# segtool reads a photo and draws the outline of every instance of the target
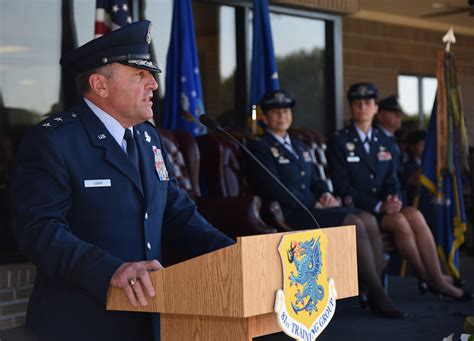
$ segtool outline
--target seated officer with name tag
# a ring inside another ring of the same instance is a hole
[[[310,156],[310,151],[303,142],[289,137],[288,131],[292,122],[292,111],[295,101],[289,92],[285,90],[268,91],[259,102],[264,114],[263,120],[266,125],[266,131],[259,139],[251,142],[248,147],[255,155],[313,214],[322,227],[346,225],[356,225],[357,251],[359,279],[369,289],[369,304],[373,312],[382,316],[390,318],[404,318],[405,314],[397,309],[386,295],[380,280],[382,268],[382,243],[376,219],[369,213],[356,209],[341,207],[341,202],[330,193],[326,182],[322,180]],[[296,229],[316,228],[315,223],[303,208],[270,177],[258,164],[250,160],[248,177],[257,193],[265,199],[278,201],[281,205],[284,216],[289,225]]]
[[[332,172],[332,180],[336,193],[345,196],[350,196],[355,206],[373,213],[378,217],[382,230],[392,233],[400,254],[412,264],[420,279],[426,282],[430,290],[453,298],[457,300],[467,300],[471,299],[471,294],[454,286],[451,278],[442,273],[433,236],[422,214],[415,207],[404,207],[400,199],[400,188],[394,156],[396,152],[394,142],[377,127],[372,126],[373,119],[378,110],[377,101],[378,89],[371,83],[357,83],[350,86],[347,95],[351,110],[352,124],[334,134],[329,143],[328,154],[328,159]]]
[[[159,87],[152,73],[161,71],[150,58],[151,22],[141,21],[123,27],[83,45],[61,59],[61,65],[77,72],[77,86],[81,97],[77,105],[70,109],[47,118],[34,127],[24,139],[18,151],[11,189],[11,200],[15,222],[14,231],[21,250],[37,267],[35,284],[28,306],[27,325],[40,340],[160,340],[159,314],[107,311],[105,307],[107,288],[111,286],[123,289],[131,304],[146,306],[150,297],[160,296],[151,283],[149,272],[162,269],[161,261],[163,246],[171,247],[192,257],[233,244],[230,239],[210,225],[197,211],[196,207],[169,172],[171,168],[160,136],[155,127],[147,121],[153,117],[152,106],[153,92]]]

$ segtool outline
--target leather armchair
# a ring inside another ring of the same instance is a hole
[[[171,131],[164,129],[160,129],[164,144],[173,167],[172,174],[176,177],[181,188],[187,191],[191,198],[195,201],[199,211],[211,224],[218,228],[232,238],[235,239],[239,236],[276,232],[276,230],[269,228],[264,222],[260,216],[260,210],[261,202],[259,198],[249,197],[208,198],[202,196],[199,181],[199,175],[201,159],[201,155],[195,138],[190,134],[184,131]]]
[[[241,150],[240,147],[219,133],[210,133],[196,138],[203,159],[202,166],[203,171],[207,176],[207,188],[209,197],[216,198],[256,198],[246,200],[258,200],[262,206],[261,215],[264,221],[270,226],[274,226],[280,231],[291,231],[284,219],[279,202],[274,201],[268,202],[253,194],[247,180],[246,163],[246,157]],[[233,132],[233,135],[240,141],[245,144],[250,139],[256,138],[244,132]]]

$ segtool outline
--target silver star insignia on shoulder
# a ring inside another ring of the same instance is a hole
[[[70,115],[75,118],[76,116],[77,118],[77,114],[73,113]]]
[[[149,135],[147,131],[144,132],[145,138],[145,139],[149,144],[151,141],[151,136]]]
[[[104,134],[100,134],[99,136],[98,134],[98,139],[101,140],[106,138],[106,135]]]
[[[48,122],[44,124],[41,125],[46,128],[51,127],[51,124]]]
[[[57,117],[53,119],[58,122],[62,122],[63,121],[62,117]]]

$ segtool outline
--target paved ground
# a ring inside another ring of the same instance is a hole
[[[463,323],[465,316],[474,315],[474,301],[466,303],[460,303],[447,299],[438,300],[433,294],[419,295],[416,280],[410,277],[403,278],[392,276],[389,282],[390,295],[399,307],[410,314],[407,320],[391,320],[375,317],[369,312],[360,309],[357,298],[352,298],[338,301],[336,313],[331,323],[317,341],[342,340],[359,341],[373,340],[396,341],[402,340],[406,341],[415,340],[441,340],[452,333],[456,334],[453,340],[460,340],[459,336],[463,331]],[[8,330],[0,331],[0,341],[31,341],[35,340],[27,332],[25,328],[17,328]],[[470,288],[474,288],[474,257],[462,256],[462,272]],[[259,341],[281,341],[292,340],[283,334],[277,334],[257,339]]]
[[[460,340],[460,335],[463,331],[464,317],[474,314],[474,301],[463,303],[456,302],[450,299],[439,299],[432,294],[419,295],[416,279],[411,277],[401,278],[397,276],[392,276],[389,281],[389,289],[390,295],[399,308],[409,313],[409,317],[405,320],[391,320],[373,316],[370,312],[361,310],[357,298],[352,298],[338,301],[335,315],[330,324],[320,336],[317,341],[348,340],[352,341],[381,340],[385,341],[440,340],[454,333],[454,340]],[[462,272],[467,282],[467,287],[474,288],[474,258],[465,256],[462,260]],[[292,339],[283,334],[277,334],[256,339],[260,341],[284,341]]]

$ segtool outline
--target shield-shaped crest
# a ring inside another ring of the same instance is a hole
[[[337,295],[333,281],[328,279],[327,274],[326,252],[328,241],[322,230],[311,230],[304,232],[288,234],[282,237],[278,249],[282,261],[283,271],[283,290],[278,291],[275,305],[278,321],[284,332],[295,339],[308,341],[315,340],[329,323],[335,311]]]

